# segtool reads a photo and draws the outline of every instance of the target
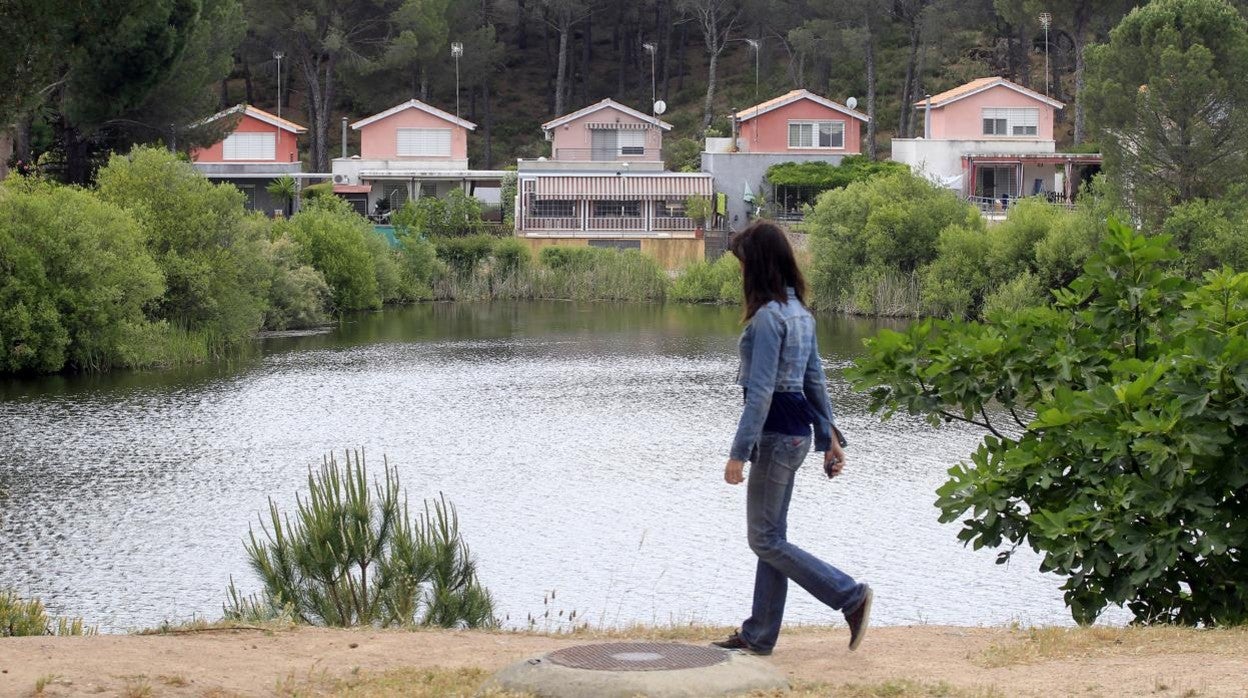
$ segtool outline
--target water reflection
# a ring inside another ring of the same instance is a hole
[[[254,590],[240,541],[270,497],[289,505],[312,464],[327,450],[363,445],[377,462],[384,453],[397,465],[412,496],[446,494],[456,503],[485,582],[513,621],[543,610],[543,595],[557,588],[558,607],[604,625],[680,620],[733,624],[748,610],[753,561],[744,541],[744,489],[727,487],[719,477],[740,400],[734,377],[738,311],[713,307],[554,303],[428,304],[352,317],[330,333],[267,339],[251,354],[222,365],[154,372],[0,382],[0,487],[9,491],[0,512],[0,584],[44,597],[55,611],[82,615],[109,631],[156,624],[162,620],[217,614],[230,574]],[[813,460],[801,475],[791,512],[796,541],[877,586],[877,617],[884,623],[1066,622],[1056,580],[1035,573],[1035,558],[1021,555],[1009,569],[994,565],[992,554],[962,550],[951,527],[937,524],[933,492],[951,461],[971,450],[978,434],[960,426],[934,430],[911,417],[880,423],[838,377],[832,387],[842,426],[851,440],[852,471],[834,483],[821,479]],[[844,366],[881,324],[845,318],[823,318],[820,345],[830,367]],[[791,622],[832,622],[834,616],[800,593],[791,594]]]

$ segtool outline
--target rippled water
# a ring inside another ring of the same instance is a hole
[[[201,615],[216,618],[231,574],[245,591],[256,590],[241,541],[270,496],[286,506],[324,452],[363,445],[377,466],[386,454],[414,499],[444,492],[459,508],[462,529],[480,562],[481,576],[512,625],[539,615],[538,627],[558,627],[560,610],[602,625],[679,622],[736,623],[748,612],[754,560],[744,541],[744,489],[722,483],[722,467],[741,401],[734,379],[737,311],[703,307],[508,303],[484,305],[422,305],[358,318],[330,334],[265,340],[256,355],[224,366],[0,383],[0,562],[0,585],[41,597],[58,613],[79,615],[111,632]],[[957,426],[934,430],[909,417],[880,423],[838,376],[877,326],[864,321],[822,317],[819,334],[840,422],[851,444],[847,474],[832,483],[823,478],[813,455],[799,475],[790,517],[790,539],[875,586],[877,621],[890,624],[1068,623],[1056,578],[1037,573],[1035,556],[1020,553],[1009,568],[995,565],[992,552],[964,550],[956,539],[956,527],[937,523],[933,492],[948,466],[971,451],[979,434]],[[838,617],[798,590],[790,594],[789,622],[832,622]]]

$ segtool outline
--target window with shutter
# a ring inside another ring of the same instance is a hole
[[[845,123],[841,121],[803,121],[801,122],[789,122],[789,147],[797,149],[839,149],[844,147],[844,139]]]
[[[983,134],[994,136],[1033,136],[1038,135],[1039,110],[1035,108],[986,108],[982,110]]]
[[[623,156],[639,156],[645,154],[645,142],[646,132],[635,130],[620,130],[617,135],[619,151],[619,154]]]
[[[451,153],[451,129],[441,129],[401,128],[396,130],[396,154],[400,157],[449,157]]]
[[[276,161],[276,134],[272,132],[235,132],[227,137],[223,143],[223,160],[258,161]]]

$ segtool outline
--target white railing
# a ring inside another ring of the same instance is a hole
[[[536,217],[527,217],[525,220],[525,229],[530,230],[581,230],[581,218],[573,218]]]
[[[686,217],[655,217],[653,223],[653,229],[660,230],[693,231],[697,227],[694,221]]]
[[[594,217],[590,216],[587,221],[586,229],[591,231],[604,230],[645,230],[645,218],[640,216],[634,217]]]

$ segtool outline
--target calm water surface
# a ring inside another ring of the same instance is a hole
[[[480,573],[511,625],[538,615],[538,627],[558,628],[560,610],[598,625],[682,622],[734,624],[748,613],[754,560],[744,541],[744,488],[724,485],[721,472],[741,402],[734,380],[737,311],[703,307],[552,303],[425,305],[355,318],[330,334],[263,340],[257,355],[228,365],[172,371],[0,382],[0,551],[0,585],[41,597],[58,613],[79,615],[111,632],[200,616],[217,617],[231,574],[243,590],[257,590],[241,542],[270,497],[288,506],[323,452],[362,445],[376,466],[386,454],[414,499],[444,493],[458,506],[463,532],[480,562]],[[876,620],[886,624],[1067,623],[1056,578],[1037,573],[1035,556],[1019,554],[1009,568],[995,565],[992,552],[962,549],[954,527],[937,523],[933,492],[948,466],[971,451],[979,434],[956,426],[936,430],[907,417],[884,423],[866,412],[865,398],[852,394],[839,374],[879,325],[864,321],[821,317],[820,342],[840,423],[851,443],[849,470],[833,483],[823,478],[814,455],[800,473],[790,516],[791,539],[876,587]],[[790,596],[789,622],[839,623],[839,617],[796,589]]]

